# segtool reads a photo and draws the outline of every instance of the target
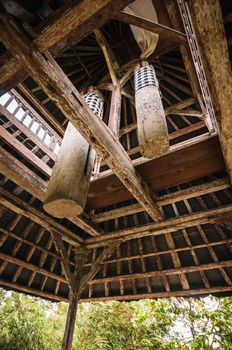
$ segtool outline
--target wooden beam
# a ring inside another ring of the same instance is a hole
[[[105,246],[103,250],[93,262],[91,266],[90,271],[81,278],[79,290],[79,295],[81,298],[81,294],[86,286],[91,283],[91,281],[95,276],[101,267],[102,263],[109,257],[111,256],[117,245],[111,244],[113,245]]]
[[[180,190],[176,192],[170,193],[162,196],[157,199],[157,203],[162,206],[192,198],[219,191],[229,188],[231,186],[229,181],[226,177],[225,179],[220,179],[199,185],[193,186],[191,188]],[[143,211],[143,208],[137,203],[129,205],[96,214],[92,216],[92,221],[97,223],[110,220],[121,217],[127,215],[131,215]]]
[[[209,294],[222,293],[227,293],[232,291],[232,286],[215,286],[217,287],[203,288],[197,288],[188,290],[170,291],[166,291],[151,293],[139,294],[119,295],[115,296],[83,298],[80,299],[80,303],[82,302],[109,301],[113,300],[124,301],[130,301],[144,299],[149,299],[171,297],[182,297],[197,296]],[[68,302],[68,298],[65,297],[34,289],[30,287],[26,287],[20,284],[5,280],[1,278],[0,281],[0,285],[8,289],[12,289],[21,292],[41,297],[47,299],[51,300],[56,301]]]
[[[81,278],[82,278],[84,269],[84,265],[86,261],[88,256],[88,252],[85,248],[81,247],[76,250],[75,261],[76,265],[74,274],[72,276],[74,285],[71,284],[71,290],[69,303],[69,307],[66,320],[64,335],[62,343],[62,350],[71,350],[72,346],[73,337],[75,326],[76,317],[79,299],[79,294]]]
[[[205,176],[209,176],[221,171],[225,171],[225,166],[222,154],[220,148],[220,144],[217,137],[212,137],[208,139],[191,145],[187,145],[183,148],[175,150],[161,158],[149,161],[136,165],[136,169],[143,177],[153,191],[157,191],[163,189],[194,180]],[[86,209],[95,209],[125,201],[132,198],[131,194],[125,190],[123,186],[113,174],[111,174],[91,182]]]
[[[175,232],[182,228],[193,227],[197,225],[206,224],[211,222],[211,217],[219,216],[224,213],[232,213],[232,204],[227,204],[229,205],[218,207],[220,208],[205,210],[200,212],[188,214],[170,219],[163,222],[143,225],[137,227],[129,228],[107,233],[103,235],[96,237],[92,238],[88,238],[85,240],[87,248],[94,248],[105,245],[115,243],[125,242],[125,241],[141,237],[155,236],[170,232]]]
[[[207,0],[199,1],[201,0],[191,1],[188,2],[190,11],[199,45],[200,45],[205,71],[207,73],[207,77],[215,111],[219,130],[219,134],[223,152],[225,159],[230,179],[232,179],[232,158],[231,154],[232,144],[232,133],[231,122],[232,108],[231,104],[232,96],[232,82],[231,65],[222,15],[220,1],[218,0],[213,1]]]
[[[179,31],[175,30],[171,28],[144,18],[134,15],[128,13],[123,11],[118,13],[114,16],[114,19],[136,26],[157,34],[163,34],[163,36],[181,44],[186,44],[187,42],[187,38],[185,34]]]
[[[18,130],[19,130],[31,140],[46,154],[53,160],[55,161],[57,157],[57,155],[43,142],[41,140],[38,136],[37,134],[36,134],[27,127],[20,121],[16,118],[16,116],[9,112],[7,109],[0,105],[0,114],[4,115],[7,119],[9,121],[15,126],[16,126]]]
[[[51,278],[52,279],[59,281],[63,283],[66,283],[66,281],[65,277],[58,275],[48,270],[35,265],[12,256],[4,253],[2,252],[0,252],[0,259],[9,263],[14,264],[16,265],[43,275]]]
[[[181,267],[181,266],[176,267],[173,269],[167,269],[147,272],[139,273],[127,274],[121,275],[117,275],[109,277],[93,279],[94,280],[89,281],[89,284],[99,284],[109,282],[113,280],[114,281],[126,280],[126,281],[134,279],[141,279],[149,277],[158,277],[164,275],[176,275],[201,271],[214,270],[212,269],[231,267],[232,265],[232,260],[228,260],[226,261],[197,265]],[[188,289],[190,288],[186,286],[185,288],[183,287],[184,290]]]
[[[16,99],[16,100],[20,102],[25,109],[26,110],[28,110],[32,116],[36,118],[36,121],[40,122],[45,129],[48,130],[49,133],[54,136],[59,143],[61,143],[62,138],[59,135],[55,130],[56,130],[56,122],[55,120],[53,124],[52,122],[50,123],[54,126],[52,128],[45,120],[33,107],[30,103],[28,103],[20,93],[14,89],[11,89],[11,92]],[[28,95],[25,94],[26,98],[27,97],[30,101],[29,92]],[[62,136],[63,134],[64,133],[58,130],[58,133],[59,131]],[[38,108],[39,110],[39,108],[36,104],[36,108]],[[53,118],[52,115],[51,118]]]
[[[117,83],[113,88],[111,96],[111,100],[110,111],[109,115],[108,126],[113,133],[117,140],[119,137],[120,124],[121,116],[121,107],[122,93],[120,85]]]
[[[55,245],[57,250],[60,254],[61,258],[61,263],[63,267],[66,279],[69,284],[72,291],[74,292],[76,280],[75,282],[75,277],[70,268],[70,263],[68,255],[64,245],[61,237],[60,236],[60,235],[53,231],[51,231],[51,234]]]
[[[46,163],[25,146],[12,134],[8,132],[5,128],[0,125],[0,132],[1,136],[6,143],[10,145],[13,149],[20,153],[23,157],[30,161],[38,170],[42,171],[45,175],[50,176],[51,176],[52,170]]]
[[[120,143],[114,138],[106,125],[100,119],[95,117],[94,113],[90,109],[72,84],[65,75],[53,58],[49,55],[41,54],[33,44],[17,31],[13,23],[5,13],[0,13],[0,39],[9,50],[18,57],[21,63],[25,65],[32,76],[43,88],[49,97],[57,103],[64,114],[73,124],[96,151],[100,157],[104,158],[109,166],[124,185],[144,208],[155,221],[162,221],[162,216],[147,187],[143,182],[140,176],[136,173],[132,163]]]
[[[40,290],[35,289],[30,287],[27,287],[24,285],[9,281],[5,280],[2,277],[0,280],[0,285],[8,289],[15,290],[28,294],[34,295],[42,298],[52,300],[58,302],[68,302],[68,298],[66,298],[62,296],[57,295],[47,292]]]
[[[112,51],[103,34],[101,30],[97,29],[95,29],[94,32],[96,39],[103,52],[106,62],[111,78],[113,85],[117,85],[118,78],[117,77],[119,70],[119,66],[115,57]]]
[[[34,40],[35,45],[43,52],[47,50],[50,50],[52,54],[57,55],[64,50],[73,46],[83,38],[95,29],[101,27],[114,14],[115,14],[129,4],[133,0],[120,0],[116,1],[108,0],[96,0],[94,3],[94,7],[92,0],[72,0],[63,4],[60,8],[45,19],[41,27],[37,31],[39,35]],[[0,91],[5,89],[6,86],[8,90],[14,87],[22,80],[26,79],[25,70],[23,64],[14,57],[9,54],[5,58],[5,63],[0,66]],[[11,81],[11,85],[10,87],[9,81]],[[20,71],[24,71],[23,72],[19,74]]]
[[[109,301],[113,300],[118,301],[132,301],[136,300],[160,298],[181,297],[190,297],[213,294],[218,293],[223,293],[223,292],[227,293],[232,291],[232,286],[220,286],[218,287],[202,288],[198,288],[187,290],[170,291],[166,291],[151,293],[146,293],[126,295],[106,296],[100,297],[82,298],[79,302],[84,302]]]
[[[195,94],[196,99],[199,103],[201,109],[204,114],[205,112],[205,107],[203,103],[202,95],[198,79],[195,70],[191,56],[190,48],[186,45],[182,45],[181,44],[180,49],[187,74],[188,74],[189,80],[193,90],[194,96]],[[177,8],[175,3],[171,0],[165,0],[165,4],[170,18],[173,25],[176,30],[181,30],[183,27],[181,20],[180,14]]]
[[[38,110],[43,116],[49,124],[51,124],[54,129],[55,129],[62,137],[64,133],[64,129],[63,125],[60,124],[48,110],[39,100],[36,96],[25,84],[21,83],[18,86],[19,91],[26,97],[30,100],[30,101]],[[13,94],[15,94],[20,100],[24,100],[13,88]]]
[[[1,196],[0,199],[0,204],[1,204],[14,212],[18,214],[26,217],[43,227],[49,231],[52,229],[64,238],[68,242],[76,246],[78,246],[83,243],[83,239],[62,225],[60,224],[40,210],[36,209],[29,204],[23,201],[14,195],[5,190],[4,188],[0,187],[0,192]]]

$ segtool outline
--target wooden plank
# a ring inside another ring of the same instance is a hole
[[[129,4],[133,0],[119,0],[115,1],[109,0],[96,0],[93,5],[92,0],[72,0],[64,3],[60,8],[45,19],[41,27],[37,29],[38,34],[40,34],[34,41],[35,45],[42,51],[50,50],[53,54],[57,55],[66,49],[75,45],[79,41],[95,29],[101,27],[112,16]],[[4,90],[7,86],[7,91],[17,85],[22,80],[26,78],[25,74],[24,65],[16,58],[9,54],[5,56],[5,63],[0,68],[0,90]],[[23,70],[23,73],[19,74],[17,73]],[[11,80],[12,85],[8,84]]]
[[[120,143],[115,139],[110,131],[103,121],[96,117],[87,105],[82,97],[75,88],[55,61],[50,55],[42,55],[31,42],[21,35],[12,24],[6,14],[0,13],[0,37],[5,46],[13,52],[26,67],[35,80],[42,86],[44,90],[51,99],[55,101],[64,114],[73,124],[96,151],[100,157],[104,158],[108,165],[131,194],[137,199],[152,218],[156,221],[162,221],[162,216],[146,185],[135,171],[133,164]]]
[[[215,136],[203,141],[172,152],[161,158],[157,159],[135,166],[136,171],[142,174],[144,181],[146,181],[152,190],[156,191],[200,178],[205,176],[209,176],[226,169],[220,147],[219,139]],[[115,175],[109,175],[109,176],[95,180],[91,183],[86,208],[89,209],[94,209],[118,203],[132,198],[131,194],[123,187]]]
[[[218,0],[213,1],[205,0],[202,1],[198,0],[191,0],[189,3],[190,12],[193,22],[197,37],[201,50],[205,72],[207,72],[207,77],[212,98],[219,130],[219,134],[223,152],[225,159],[230,179],[232,179],[232,158],[231,154],[232,144],[232,132],[231,123],[232,107],[231,103],[232,97],[232,82],[231,65],[222,15],[220,1]]]
[[[130,14],[126,12],[118,12],[114,17],[114,19],[136,26],[157,34],[163,34],[163,36],[172,40],[179,43],[185,44],[187,43],[187,39],[185,34],[181,32],[156,22],[154,22],[138,16]]]

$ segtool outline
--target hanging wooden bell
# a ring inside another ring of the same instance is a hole
[[[96,153],[75,127],[69,122],[63,138],[56,163],[53,169],[51,177],[49,181],[48,188],[44,204],[44,210],[53,216],[58,218],[71,217],[81,214],[84,210],[87,198],[91,176],[94,164]],[[90,92],[83,96],[87,104],[97,117],[102,118],[103,114],[103,99],[95,92]]]
[[[166,153],[169,149],[169,143],[167,125],[164,111],[160,94],[158,81],[156,77],[154,67],[145,63],[142,67],[138,67],[135,71],[134,77],[135,93],[135,102],[137,118],[137,132],[140,151],[143,156],[147,158],[157,158]]]

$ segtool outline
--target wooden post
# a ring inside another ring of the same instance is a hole
[[[112,94],[111,99],[110,113],[109,116],[108,126],[116,137],[118,140],[119,136],[120,125],[121,107],[121,88],[119,83],[116,84],[118,85],[113,86]]]
[[[96,154],[94,150],[92,150],[88,143],[75,127],[69,122],[62,142],[57,161],[53,169],[44,203],[44,209],[53,216],[61,218],[68,217],[74,217],[81,214],[84,210],[87,198],[88,191]],[[100,97],[95,93],[93,92],[85,95],[86,101],[91,109],[95,112],[96,117],[102,117],[103,107],[103,103]],[[91,104],[93,99],[96,104]]]
[[[74,290],[70,289],[70,299],[68,312],[67,316],[66,321],[64,336],[62,344],[62,350],[71,350],[72,346],[73,335],[75,327],[75,323],[78,305],[79,297],[79,292],[78,294],[80,283],[80,281],[83,274],[83,270],[85,262],[87,261],[88,251],[86,248],[81,247],[76,250],[75,263],[76,261],[75,278],[75,282]]]
[[[169,143],[167,127],[164,111],[160,95],[158,84],[153,67],[149,66],[147,62],[143,62],[142,67],[138,66],[135,70],[135,99],[137,119],[137,129],[140,151],[143,156],[147,158],[157,158],[166,153],[169,149]]]

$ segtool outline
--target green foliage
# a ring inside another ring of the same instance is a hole
[[[231,298],[220,298],[209,297],[200,299],[190,299],[176,298],[153,300],[144,300],[136,302],[123,302],[91,303],[81,304],[79,307],[73,344],[73,350],[216,350],[232,350],[232,307]],[[67,307],[64,303],[54,304],[50,302],[13,292],[6,292],[0,288],[0,350],[60,350],[64,330]]]

